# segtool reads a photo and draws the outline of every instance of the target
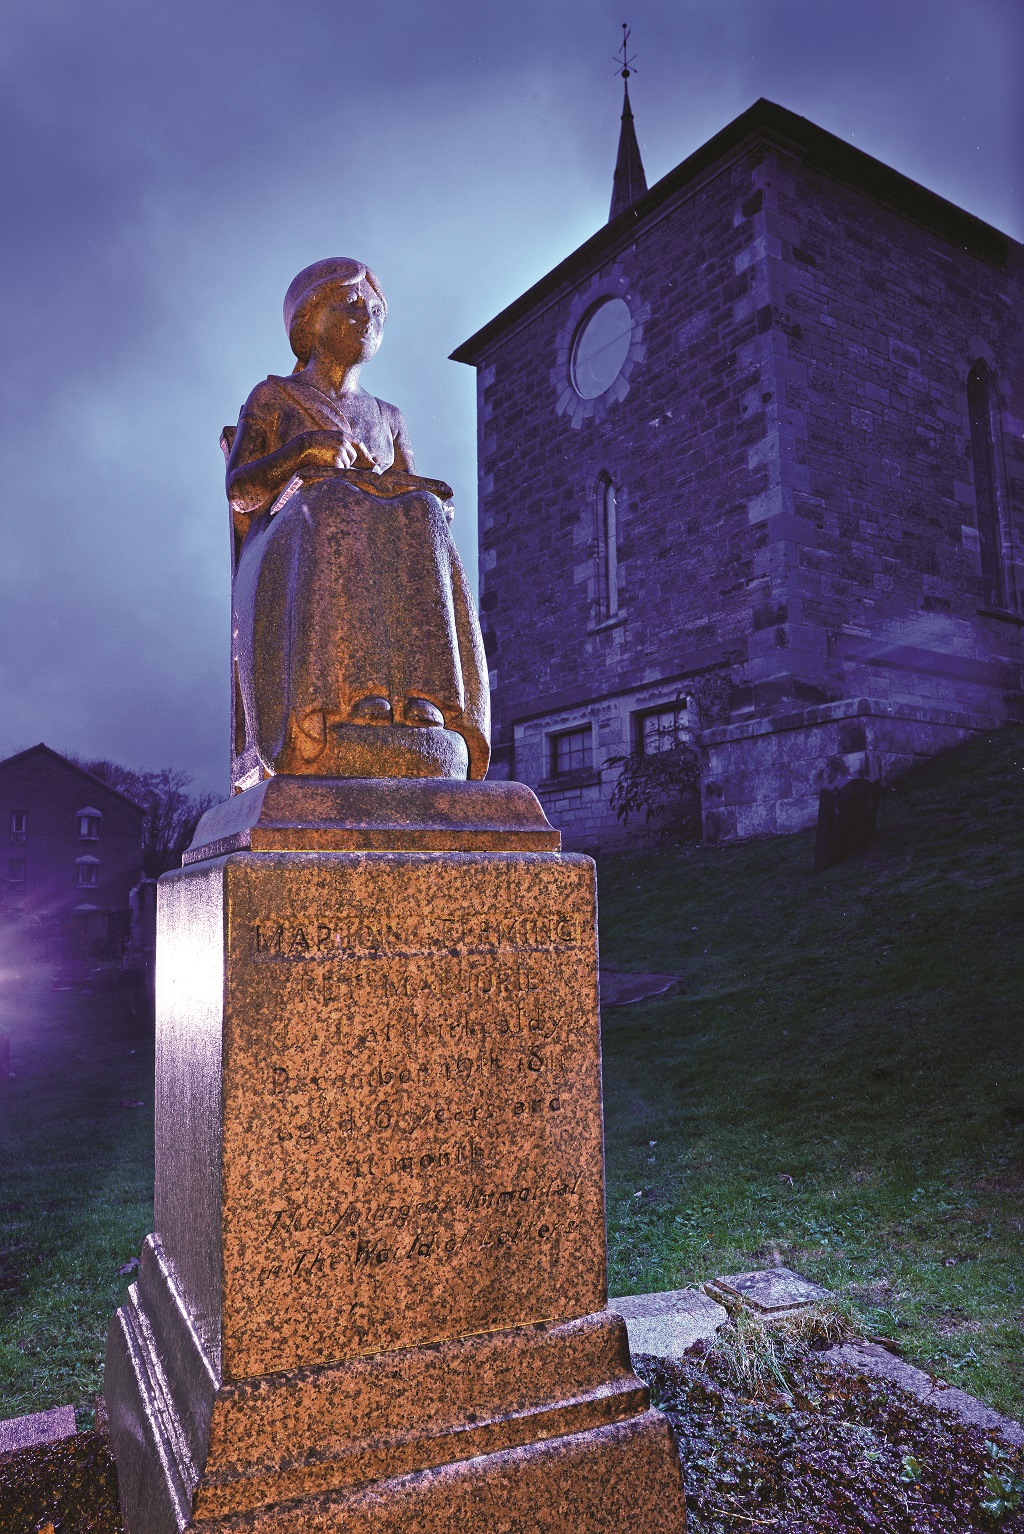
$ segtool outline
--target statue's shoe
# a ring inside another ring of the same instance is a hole
[[[380,696],[370,696],[360,700],[353,708],[349,717],[349,722],[355,724],[392,724],[393,717],[391,705],[387,698]],[[442,722],[440,714],[437,722]]]
[[[294,734],[295,746],[304,764],[315,762],[324,750],[327,743],[327,721],[323,710],[311,710],[305,714],[301,720],[296,720]]]
[[[444,725],[444,719],[440,710],[428,701],[421,698],[412,697],[407,700],[403,712],[403,722],[407,724],[417,726],[440,727]]]

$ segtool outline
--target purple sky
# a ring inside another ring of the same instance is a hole
[[[8,1],[0,44],[0,157],[4,230],[0,245],[4,510],[0,567],[0,756],[37,741],[138,766],[183,766],[207,789],[226,788],[228,544],[219,435],[258,378],[291,365],[279,313],[286,284],[299,268],[327,254],[355,255],[378,270],[390,301],[388,334],[363,383],[405,409],[420,470],[456,486],[459,544],[475,579],[475,432],[473,370],[446,361],[448,352],[606,221],[622,91],[612,63],[626,11],[601,0],[401,0],[373,9],[336,0]],[[630,88],[649,185],[762,94],[803,114],[1022,240],[1024,2],[1013,0],[636,0],[628,7],[639,70]]]

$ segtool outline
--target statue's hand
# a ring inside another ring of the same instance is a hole
[[[348,469],[353,468],[375,469],[376,461],[362,442],[340,431],[316,431],[303,434],[301,457],[302,464],[324,468]]]
[[[362,442],[343,437],[335,458],[335,467],[342,469],[358,468],[363,469],[373,469],[377,467],[377,462]]]

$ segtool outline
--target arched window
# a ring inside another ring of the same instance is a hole
[[[597,618],[599,622],[616,616],[618,608],[617,547],[617,515],[615,486],[607,472],[602,471],[597,480],[595,502],[597,565]]]
[[[999,422],[991,373],[984,360],[978,360],[971,368],[967,386],[972,458],[984,599],[990,606],[998,608],[1009,605],[1003,566],[1002,532],[1000,512],[999,453]]]

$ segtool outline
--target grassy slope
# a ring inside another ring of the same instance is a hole
[[[35,980],[24,994],[4,999],[0,1027],[10,1031],[13,1080],[0,1082],[0,1419],[69,1402],[89,1412],[99,1386],[108,1321],[130,1280],[118,1277],[117,1269],[138,1250],[153,1221],[152,1182],[152,1027],[146,1026],[142,1002],[124,994],[94,996],[48,991]],[[122,1108],[125,1101],[144,1100],[143,1108]]]
[[[822,874],[812,874],[813,832],[720,850],[664,851],[606,858],[600,865],[602,962],[613,968],[681,972],[686,994],[607,1012],[604,1033],[611,1283],[613,1293],[666,1289],[781,1260],[850,1297],[870,1330],[898,1337],[912,1359],[1018,1417],[1024,1417],[1024,729],[1015,726],[938,758],[883,796],[877,841],[846,864]]]
[[[815,877],[810,834],[742,847],[606,859],[601,868],[603,961],[623,969],[677,969],[686,975],[686,995],[609,1012],[605,1032],[612,1286],[615,1293],[676,1286],[769,1261],[773,1255],[855,1297],[871,1329],[900,1336],[913,1357],[1018,1416],[1024,1416],[1022,1215],[1024,1211],[1024,1115],[1002,1111],[1024,1103],[1024,920],[1024,729],[975,742],[925,769],[883,799],[878,842],[847,865]],[[98,1388],[106,1326],[128,1283],[116,1273],[152,1226],[152,1041],[132,998],[34,991],[5,1002],[0,1027],[11,1028],[14,1081],[0,1083],[0,1417],[71,1401],[85,1408]]]

